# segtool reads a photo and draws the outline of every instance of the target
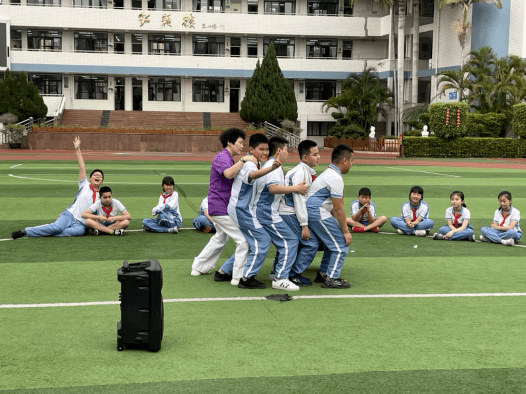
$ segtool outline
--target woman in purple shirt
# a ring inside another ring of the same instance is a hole
[[[256,159],[252,156],[243,156],[234,164],[234,156],[240,155],[243,149],[243,143],[246,135],[241,129],[231,128],[222,133],[219,138],[224,149],[216,155],[212,162],[208,198],[208,211],[214,222],[216,229],[216,233],[193,262],[191,274],[193,276],[209,273],[214,266],[229,238],[233,239],[236,245],[234,265],[232,274],[231,283],[237,286],[245,264],[248,253],[248,245],[243,235],[235,223],[228,215],[227,208],[235,175],[239,172],[245,162],[250,161],[256,163]]]

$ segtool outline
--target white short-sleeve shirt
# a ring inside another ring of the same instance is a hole
[[[328,168],[324,171],[313,182],[308,191],[306,204],[309,217],[309,220],[323,220],[332,217],[331,212],[333,208],[332,198],[343,198],[344,186],[344,182],[340,170],[335,165],[330,164]]]
[[[97,201],[100,200],[98,191],[94,193],[91,189],[89,181],[85,178],[78,182],[79,188],[72,204],[65,210],[71,213],[76,220],[84,224],[85,224],[85,219],[81,216],[84,211]]]
[[[460,213],[460,217],[457,219],[458,225],[460,228],[464,220],[470,221],[470,211],[465,207],[461,207]],[[445,219],[447,220],[451,220],[454,225],[455,220],[454,213],[455,215],[454,208],[450,207],[445,210]]]
[[[359,219],[358,222],[362,223],[365,222],[372,223],[376,217],[376,209],[375,205],[371,200],[369,209],[365,211]],[[352,202],[350,206],[350,213],[352,217],[355,214],[361,209],[363,205],[360,203],[358,199]],[[374,217],[370,218],[369,217],[369,212],[370,210],[373,216]]]
[[[516,225],[514,229],[519,232],[522,233],[522,232],[519,226],[520,218],[520,211],[514,207],[510,206],[510,211],[508,216],[504,219],[503,215],[502,208],[497,209],[495,212],[493,221],[499,225],[502,226],[509,226],[512,221],[516,221]],[[505,222],[502,224],[500,223]]]
[[[414,216],[413,209],[416,214],[416,218],[427,219],[429,215],[429,207],[427,203],[423,200],[421,200],[416,208],[411,205],[410,201],[407,201],[401,205],[401,215],[404,220],[409,217],[413,220]]]
[[[118,216],[119,212],[121,215],[126,209],[120,201],[112,197],[112,201],[109,208],[111,207],[111,210],[109,214],[110,217]],[[102,202],[99,200],[90,206],[89,208],[92,214],[97,215],[108,217],[108,214],[103,210],[102,206]]]
[[[282,198],[283,194],[271,194],[267,187],[274,185],[284,185],[284,175],[282,170],[278,169],[256,180],[255,184],[256,192],[254,202],[257,220],[262,224],[270,225],[274,223],[278,223],[282,221],[278,211],[280,202]],[[262,168],[266,168],[272,166],[275,158],[271,157]]]

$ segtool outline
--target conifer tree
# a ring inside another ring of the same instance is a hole
[[[14,77],[9,70],[6,70],[5,77],[0,83],[0,114],[11,113],[17,116],[20,120],[24,120],[30,117],[37,119],[45,117],[47,113],[47,107],[38,92],[38,88],[32,82],[28,82],[26,74],[22,71],[18,78]]]
[[[262,63],[257,62],[252,78],[247,81],[247,86],[245,96],[241,103],[240,115],[243,120],[260,124],[267,121],[278,126],[280,121],[285,119],[297,121],[297,104],[294,90],[287,79],[283,75],[281,71],[276,57],[273,43],[271,42]]]

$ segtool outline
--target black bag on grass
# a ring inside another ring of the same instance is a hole
[[[164,326],[164,311],[162,293],[162,268],[157,260],[150,260],[142,262],[130,263],[125,261],[122,267],[117,270],[118,280],[121,284],[121,292],[119,296],[121,313],[121,320],[117,324],[117,348],[120,352],[125,348],[136,348],[147,349],[153,352],[160,350]]]

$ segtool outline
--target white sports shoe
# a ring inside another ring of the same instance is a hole
[[[490,242],[487,238],[482,235],[481,234],[479,238],[481,242]]]
[[[403,230],[399,229],[397,229],[397,233],[400,235],[405,235],[405,232]]]
[[[180,229],[176,226],[174,227],[169,229],[168,232],[174,234],[178,234],[179,230]]]
[[[427,234],[426,230],[415,230],[414,233],[415,236],[425,237]]]
[[[294,291],[298,291],[300,288],[289,280],[290,279],[279,279],[275,278],[272,282],[272,288],[282,290]]]
[[[231,285],[237,286],[239,283],[240,279],[234,279],[234,277],[231,281]]]
[[[191,276],[200,276],[202,273],[199,271],[192,268],[191,272]]]
[[[513,238],[509,238],[511,239],[502,239],[501,238],[500,243],[507,246],[515,246],[515,242]]]

